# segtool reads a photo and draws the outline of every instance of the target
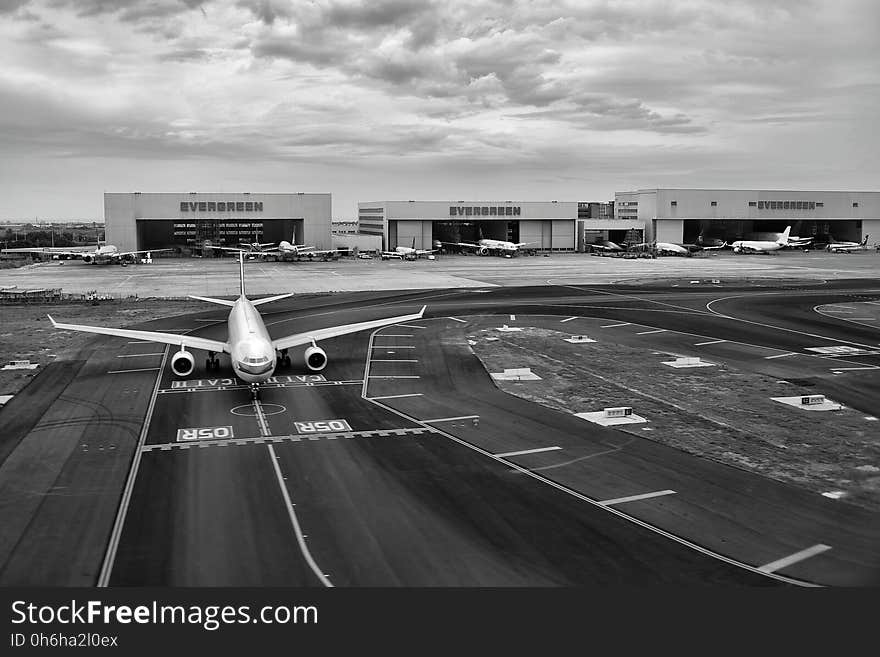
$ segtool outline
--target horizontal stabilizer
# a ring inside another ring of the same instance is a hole
[[[296,293],[286,293],[284,294],[278,295],[259,299],[251,300],[252,305],[256,306],[272,302],[293,296]]]
[[[232,307],[235,302],[230,300],[226,300],[214,298],[197,296],[193,295],[188,295],[190,298],[220,305]]]

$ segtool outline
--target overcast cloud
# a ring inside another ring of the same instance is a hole
[[[354,218],[357,200],[438,199],[603,200],[618,190],[656,186],[750,188],[878,189],[880,142],[875,125],[880,98],[880,4],[868,0],[765,2],[720,2],[475,0],[467,2],[388,0],[0,0],[0,218],[103,218],[103,191],[175,191],[332,192],[335,217]]]

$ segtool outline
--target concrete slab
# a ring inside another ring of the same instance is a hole
[[[636,414],[620,417],[606,417],[604,411],[575,413],[575,416],[602,426],[609,426],[645,423],[649,421],[645,418]]]
[[[844,405],[826,399],[825,402],[818,404],[801,404],[802,398],[807,395],[799,395],[788,397],[772,397],[771,400],[784,404],[803,410],[812,411],[831,411],[844,409]]]

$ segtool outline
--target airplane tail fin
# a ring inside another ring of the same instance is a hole
[[[240,294],[242,298],[246,296],[245,290],[244,267],[244,252],[239,252],[240,278]]]
[[[781,235],[777,242],[783,244],[787,244],[789,240],[790,231],[792,230],[790,224]]]
[[[861,244],[861,246],[866,246],[868,241],[869,235],[866,234]]]

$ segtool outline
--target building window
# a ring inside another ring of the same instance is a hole
[[[853,208],[858,208],[859,206],[858,202],[853,202],[852,205]]]
[[[673,207],[677,207],[677,201],[674,201],[674,200],[670,202],[670,205]]]
[[[752,201],[748,203],[749,207],[755,207],[757,206],[757,202],[753,201]]]
[[[824,203],[822,202],[816,202],[816,207],[824,207]]]
[[[717,201],[711,201],[710,205],[713,207],[716,207],[717,205]]]

